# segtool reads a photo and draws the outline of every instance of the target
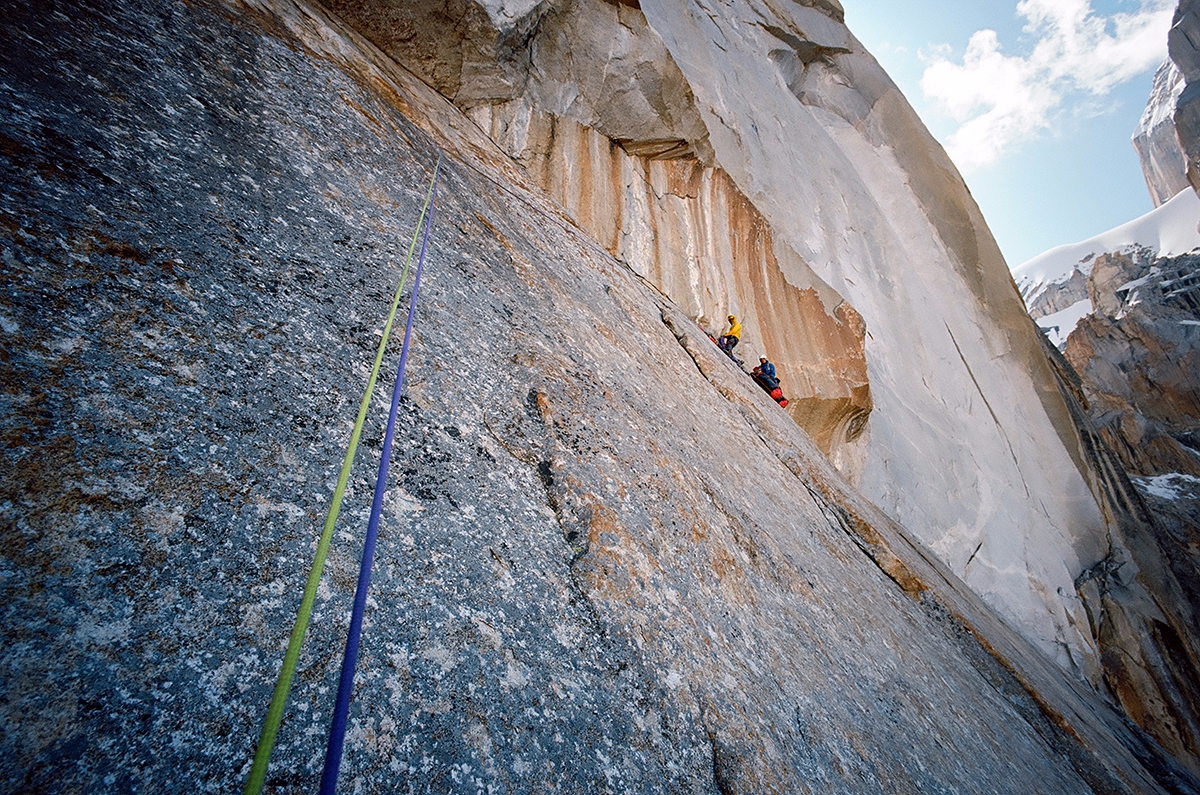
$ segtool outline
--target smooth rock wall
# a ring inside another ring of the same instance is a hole
[[[775,234],[861,314],[867,326],[866,355],[873,402],[862,488],[887,511],[923,538],[958,574],[1064,667],[1091,676],[1098,671],[1098,653],[1073,583],[1076,576],[1107,553],[1107,528],[1082,457],[1080,441],[1005,264],[962,180],[886,74],[838,20],[812,7],[729,1],[704,12],[684,2],[647,0],[641,7],[692,85],[717,161],[766,218]]]

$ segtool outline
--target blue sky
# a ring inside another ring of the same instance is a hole
[[[1166,55],[1166,33],[1175,0],[1022,0],[978,0],[843,0],[848,26],[891,75],[932,132],[955,159],[1012,268],[1051,247],[1083,240],[1146,213],[1153,208],[1131,140],[1149,94],[1154,70]]]

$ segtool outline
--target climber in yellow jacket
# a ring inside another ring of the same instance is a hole
[[[727,318],[730,328],[719,340],[719,345],[726,353],[731,355],[734,348],[739,343],[742,330],[742,326],[735,315],[730,314]]]

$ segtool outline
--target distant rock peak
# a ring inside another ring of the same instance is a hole
[[[1184,154],[1186,172],[1192,187],[1200,190],[1200,4],[1193,0],[1180,0],[1173,18],[1172,27],[1168,35],[1168,50],[1171,59],[1183,75],[1185,86],[1181,94],[1177,97],[1173,114],[1177,137]]]
[[[1155,207],[1160,206],[1189,186],[1185,156],[1177,134],[1174,118],[1177,102],[1185,87],[1183,75],[1171,60],[1167,59],[1156,71],[1150,97],[1132,139],[1133,145],[1138,154],[1148,189]]]

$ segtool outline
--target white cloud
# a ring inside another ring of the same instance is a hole
[[[1166,38],[1176,0],[1144,0],[1139,11],[1102,16],[1093,11],[1091,0],[1020,0],[1015,9],[1026,21],[1024,31],[1036,40],[1028,55],[1005,55],[995,31],[982,29],[971,36],[960,64],[939,52],[930,57],[920,85],[926,97],[961,125],[945,142],[952,159],[965,170],[995,162],[1009,146],[1052,128],[1056,115],[1074,94],[1083,93],[1092,109],[1103,106],[1100,100],[1115,87],[1158,65],[1166,57]]]

